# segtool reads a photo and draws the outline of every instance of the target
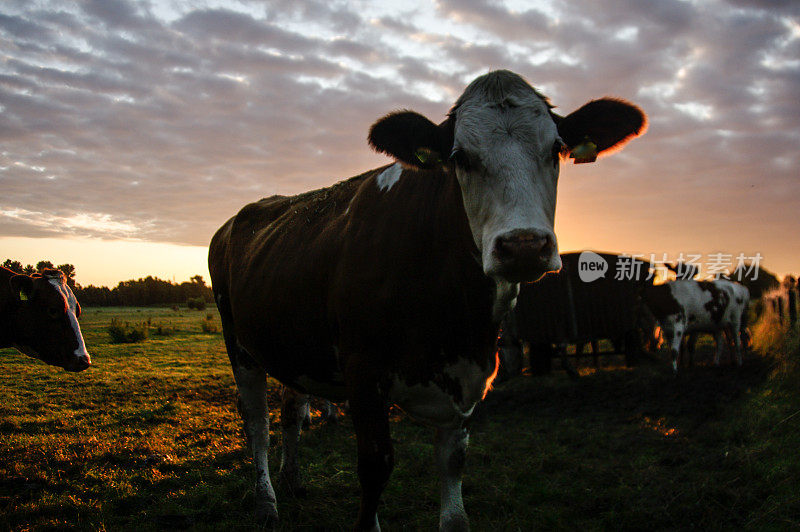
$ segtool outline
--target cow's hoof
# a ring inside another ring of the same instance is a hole
[[[355,525],[355,530],[361,532],[361,531],[368,532],[380,532],[381,530],[378,520],[377,513],[374,517],[366,518],[361,518],[361,515]]]
[[[277,506],[275,501],[270,501],[266,499],[256,500],[255,513],[255,520],[259,527],[268,530],[274,529],[278,523],[278,515]]]

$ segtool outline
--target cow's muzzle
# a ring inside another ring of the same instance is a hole
[[[77,355],[73,357],[64,365],[64,369],[71,372],[79,372],[84,370],[91,366],[91,358],[87,352],[81,355]]]
[[[560,269],[561,263],[554,234],[550,231],[535,229],[517,229],[502,234],[495,237],[492,251],[494,261],[493,274],[512,282],[536,281],[547,272]]]

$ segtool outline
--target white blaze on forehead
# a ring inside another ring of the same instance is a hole
[[[59,293],[64,299],[67,305],[67,315],[75,337],[78,342],[78,346],[73,354],[78,357],[89,357],[76,314],[77,300],[71,290],[59,279],[49,279],[50,284],[54,286]]]
[[[395,183],[399,180],[403,170],[401,163],[396,163],[383,171],[377,178],[377,187],[383,192],[390,190]]]
[[[462,152],[469,163],[467,169],[457,165],[457,174],[467,215],[475,242],[481,251],[484,271],[489,272],[494,264],[493,245],[497,237],[514,230],[536,231],[556,240],[553,233],[559,165],[553,156],[553,146],[560,141],[556,125],[551,116],[547,104],[531,89],[518,91],[499,102],[466,100],[456,112],[454,150]],[[557,246],[553,246],[552,269],[561,266],[557,262]]]

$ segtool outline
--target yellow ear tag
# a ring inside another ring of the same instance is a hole
[[[419,147],[414,153],[415,157],[424,165],[434,164],[441,162],[438,152],[425,147]]]
[[[587,137],[579,144],[572,149],[569,156],[574,159],[574,164],[589,163],[594,162],[598,156],[596,144]]]
[[[22,291],[19,292],[19,297],[21,301],[26,301],[29,299],[26,293]]]

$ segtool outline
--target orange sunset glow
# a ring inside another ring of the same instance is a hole
[[[294,194],[328,185],[391,161],[369,149],[365,139],[370,124],[389,111],[408,107],[440,122],[470,79],[492,69],[505,68],[521,74],[565,115],[594,97],[613,96],[636,102],[648,115],[649,131],[620,152],[591,164],[562,163],[556,220],[560,251],[593,249],[674,259],[682,253],[762,256],[761,266],[781,275],[800,273],[798,146],[800,142],[800,24],[793,3],[771,8],[740,1],[590,2],[499,2],[413,1],[400,6],[368,2],[335,3],[324,9],[307,9],[288,3],[208,1],[198,8],[182,2],[90,2],[69,6],[13,0],[0,7],[0,135],[0,257],[32,265],[41,260],[75,264],[77,283],[113,286],[119,281],[151,275],[180,282],[198,273],[207,279],[206,248],[214,230],[246,203],[273,194]]]

